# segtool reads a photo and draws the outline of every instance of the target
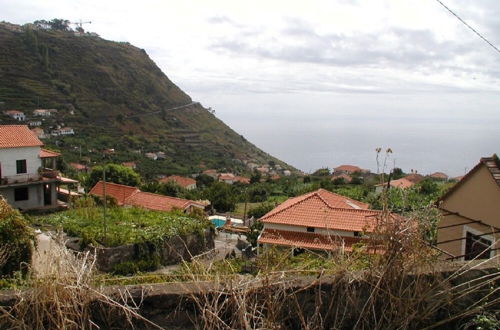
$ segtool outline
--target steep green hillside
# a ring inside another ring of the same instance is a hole
[[[57,115],[44,120],[42,127],[47,133],[59,125],[75,128],[75,136],[55,137],[44,140],[46,144],[62,150],[67,161],[87,160],[91,164],[106,161],[136,161],[140,172],[145,175],[177,173],[191,173],[207,168],[228,168],[242,172],[249,170],[243,163],[267,164],[270,160],[286,168],[290,167],[260,150],[230,128],[173,84],[147,55],[145,51],[127,43],[111,42],[95,36],[76,36],[70,32],[43,30],[0,24],[0,110],[18,109],[25,112],[29,119],[33,119],[32,110],[39,108],[59,109]],[[153,161],[145,157],[145,152],[165,152],[165,159]],[[2,123],[13,122],[6,116],[2,115]],[[106,148],[115,149],[114,153],[102,153]]]

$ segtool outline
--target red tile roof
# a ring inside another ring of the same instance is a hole
[[[440,179],[448,179],[448,175],[444,174],[446,173],[438,172],[436,172],[430,175],[431,178]]]
[[[107,182],[106,185],[106,194],[109,196],[113,196],[117,201],[119,205],[127,205],[141,207],[152,210],[165,211],[169,211],[175,208],[184,209],[192,205],[202,207],[206,206],[204,204],[190,200],[183,199],[167,196],[144,192],[141,192],[138,188]],[[90,194],[101,196],[103,196],[103,182],[100,181],[91,189]]]
[[[234,180],[241,183],[246,184],[250,184],[250,179],[245,177],[239,176],[235,176]]]
[[[42,158],[51,158],[60,156],[61,154],[56,152],[45,149],[42,148],[39,153],[39,157]]]
[[[88,167],[85,165],[84,165],[77,163],[69,163],[70,166],[75,169],[79,171],[83,171],[88,170]]]
[[[399,179],[390,181],[390,186],[393,187],[397,188],[404,189],[408,188],[414,185],[415,183],[405,178],[401,178]],[[375,186],[385,186],[388,184],[386,183],[382,183]]]
[[[381,212],[373,210],[368,210],[368,205],[330,192],[320,188],[319,190],[297,197],[288,200],[269,212],[260,219],[263,223],[271,223],[295,226],[322,228],[335,230],[352,231],[371,231],[376,223],[376,216]]]
[[[0,125],[0,148],[10,148],[25,147],[42,146],[43,144],[33,132],[25,125]]]
[[[171,175],[173,176],[166,177],[159,180],[159,182],[165,183],[168,182],[173,182],[179,186],[185,188],[191,185],[196,184],[196,180],[189,178],[175,175]]]
[[[333,170],[338,171],[342,171],[350,173],[359,171],[363,171],[362,170],[360,167],[352,165],[342,165],[337,167]]]
[[[271,244],[317,250],[334,250],[343,247],[345,251],[352,251],[353,244],[367,241],[357,237],[342,237],[335,235],[325,235],[314,233],[292,231],[269,229],[264,229],[258,239],[258,242],[262,244]]]
[[[344,173],[340,173],[342,174],[333,175],[331,179],[332,181],[336,179],[340,178],[344,179],[344,182],[347,183],[351,182],[352,181],[352,177]]]
[[[406,175],[404,178],[408,180],[414,182],[412,183],[417,183],[423,180],[424,178],[425,177],[421,175],[416,173],[413,173]]]
[[[230,173],[223,173],[219,175],[219,180],[234,180],[235,178],[234,174]]]
[[[137,188],[113,183],[106,182],[106,195],[114,197],[117,201],[118,205],[125,205],[125,200],[134,194],[141,191]],[[89,193],[95,195],[100,196],[104,196],[104,191],[103,182],[99,180]]]

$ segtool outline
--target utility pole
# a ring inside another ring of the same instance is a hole
[[[103,193],[104,199],[103,218],[103,223],[104,239],[104,243],[107,239],[107,228],[106,209],[107,205],[106,186],[106,172],[105,174],[106,168],[107,167],[103,166]]]

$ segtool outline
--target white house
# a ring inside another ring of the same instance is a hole
[[[4,111],[4,115],[5,114],[19,121],[24,121],[26,118],[25,114],[23,112],[16,110],[7,110],[9,111]]]
[[[33,132],[25,125],[2,125],[0,128],[0,193],[7,201],[12,206],[23,210],[44,207],[57,206],[57,196],[56,187],[61,181],[57,171],[53,170],[55,163],[55,158],[60,154],[42,149],[43,144]]]
[[[73,135],[75,134],[73,129],[69,127],[62,127],[64,128],[57,129],[52,131],[51,134],[54,136],[58,136]]]
[[[57,113],[57,110],[55,109],[37,109],[33,111],[33,114],[34,116],[49,117],[53,114]]]

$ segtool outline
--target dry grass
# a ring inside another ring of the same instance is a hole
[[[105,295],[101,289],[91,285],[94,274],[94,256],[89,252],[76,254],[69,252],[59,240],[56,244],[51,245],[51,252],[38,267],[36,271],[32,271],[28,279],[29,289],[17,292],[17,302],[11,307],[0,307],[0,328],[17,329],[94,329],[99,328],[98,324],[111,325],[114,319],[106,319],[106,315],[96,313],[96,309],[101,309],[104,305],[104,310],[120,316],[120,322],[126,321],[129,326],[133,326],[133,319],[148,323],[151,328],[155,325],[141,317],[137,312],[137,306],[130,306],[125,303],[128,299],[127,291],[122,292],[118,299]]]
[[[218,285],[217,289],[201,295],[192,296],[200,316],[197,324],[198,328],[207,329],[399,329],[454,327],[469,322],[473,316],[480,315],[485,311],[498,309],[500,305],[499,271],[470,278],[470,269],[481,265],[470,263],[448,274],[436,270],[436,252],[421,239],[421,233],[415,219],[395,218],[386,210],[379,219],[379,229],[372,237],[372,245],[377,246],[381,254],[361,261],[369,260],[368,268],[360,272],[349,272],[349,267],[359,261],[355,255],[322,256],[337,259],[335,276],[325,276],[328,270],[320,271],[305,284],[293,279],[298,273],[294,271],[276,271],[271,260],[281,264],[289,252],[273,259],[265,260],[272,272],[261,272],[257,277],[234,278],[224,281],[214,278]],[[198,275],[204,271],[196,269]]]

